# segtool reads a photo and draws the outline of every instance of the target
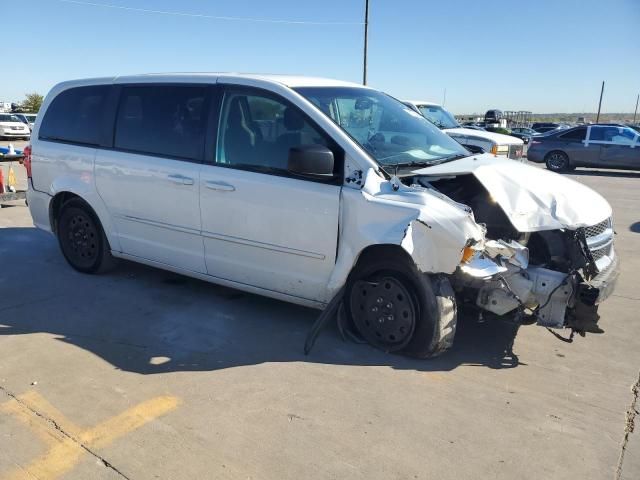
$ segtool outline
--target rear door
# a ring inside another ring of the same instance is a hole
[[[592,129],[599,128],[602,134],[598,136],[598,142],[600,146],[600,157],[601,165],[610,168],[640,169],[640,140],[637,133],[633,130],[629,128],[611,126],[611,127],[592,127]]]
[[[206,266],[209,275],[297,297],[318,301],[325,301],[326,286],[334,267],[336,255],[341,177],[322,182],[290,174],[287,170],[289,148],[309,144],[330,144],[329,140],[299,109],[282,98],[260,89],[228,86],[221,91],[217,132],[211,132],[212,141],[200,177],[202,224]],[[336,159],[336,172],[342,173],[341,163]]]
[[[199,204],[199,173],[203,152],[208,99],[208,87],[203,85],[176,85],[147,84],[116,87],[120,89],[112,150],[98,150],[95,165],[97,189],[112,215],[123,252],[133,256],[200,273],[205,273]]]

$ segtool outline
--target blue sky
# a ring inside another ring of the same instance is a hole
[[[496,0],[370,0],[369,84],[400,98],[442,101],[444,88],[448,89],[446,107],[456,113],[484,112],[488,108],[542,112],[595,111],[602,79],[607,82],[603,104],[603,112],[632,112],[640,86],[640,0],[536,0],[518,1]],[[0,77],[0,101],[20,100],[30,90],[44,93],[56,83],[66,79],[136,73],[178,71],[232,71],[306,74],[361,82],[363,0],[179,0],[87,0],[88,2],[203,15],[348,23],[324,25],[268,23],[166,15],[68,3],[58,0],[31,0],[23,2],[0,0],[0,12],[5,24],[17,25],[3,41],[21,50],[3,56],[3,73]]]

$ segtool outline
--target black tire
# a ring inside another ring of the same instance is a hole
[[[569,157],[564,152],[560,151],[553,151],[548,153],[545,157],[545,161],[547,169],[556,172],[565,172],[569,171],[573,169],[570,163]]]
[[[346,314],[351,326],[371,345],[386,352],[397,352],[420,358],[432,357],[442,353],[452,346],[456,328],[457,315],[455,297],[448,279],[444,276],[431,276],[420,273],[412,262],[406,259],[392,258],[387,260],[366,261],[356,267],[348,280],[344,304]]]
[[[57,221],[57,236],[61,250],[66,260],[74,269],[83,273],[98,273],[107,271],[115,265],[115,260],[111,254],[109,245],[98,217],[86,202],[76,198],[68,201],[63,205]]]

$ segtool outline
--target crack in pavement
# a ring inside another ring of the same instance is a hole
[[[633,297],[624,295],[616,294],[612,294],[611,296],[615,297],[622,298],[635,301],[640,301],[640,298]]]
[[[614,480],[620,480],[622,473],[624,458],[630,434],[633,433],[635,426],[635,418],[640,412],[637,408],[638,398],[640,395],[640,372],[638,378],[634,385],[632,385],[631,389],[633,396],[631,403],[626,413],[624,436],[621,445],[621,449],[619,458],[615,473]]]
[[[1,391],[10,398],[14,400],[36,416],[42,419],[62,435],[70,440],[99,461],[107,468],[111,470],[125,480],[133,480],[127,476],[107,460],[81,442],[72,435],[67,432],[53,419],[32,408],[29,404],[25,402],[4,387],[0,385],[0,391]]]

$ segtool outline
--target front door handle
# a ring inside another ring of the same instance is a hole
[[[168,175],[168,179],[173,182],[178,184],[189,185],[193,185],[194,183],[194,179],[183,175],[177,174],[171,174],[173,175]]]
[[[205,186],[210,189],[221,191],[225,191],[230,192],[235,191],[235,187],[232,185],[225,182],[217,181],[205,181]]]

